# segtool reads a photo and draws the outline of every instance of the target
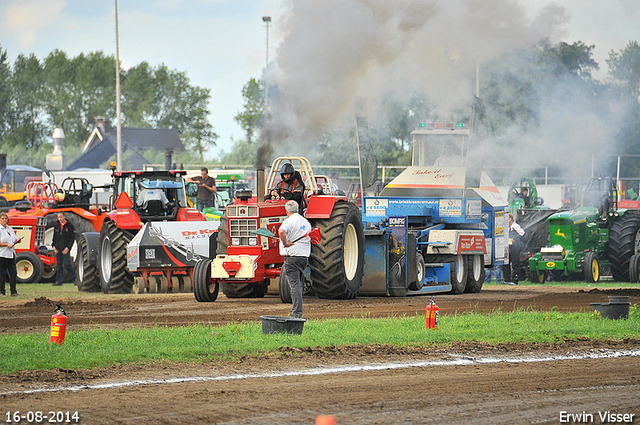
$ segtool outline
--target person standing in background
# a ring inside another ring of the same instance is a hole
[[[58,222],[54,227],[54,232],[52,245],[56,254],[56,266],[57,272],[56,277],[56,281],[52,286],[62,286],[64,279],[64,274],[65,270],[73,277],[70,281],[75,281],[75,271],[71,263],[70,251],[75,241],[75,228],[66,218],[66,214],[63,212],[57,212]]]
[[[524,229],[519,224],[515,222],[513,215],[509,213],[510,236],[509,253],[509,257],[511,264],[511,273],[510,277],[512,282],[516,284],[522,276],[520,276],[520,252],[522,248],[522,239],[525,233]]]
[[[208,175],[208,168],[204,166],[201,170],[201,175],[194,177],[188,177],[184,179],[188,182],[193,182],[198,183],[197,204],[197,209],[202,212],[205,207],[213,207],[213,197],[217,191],[215,179]]]
[[[17,289],[17,277],[15,245],[19,243],[22,239],[17,237],[12,227],[8,225],[9,221],[9,216],[5,213],[0,213],[0,296],[6,296],[5,285],[8,271],[9,275],[9,279],[11,296],[18,296]]]

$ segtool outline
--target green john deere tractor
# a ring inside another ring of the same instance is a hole
[[[630,281],[634,276],[632,257],[640,259],[636,254],[640,253],[640,210],[617,209],[615,182],[609,178],[590,179],[583,194],[582,206],[576,210],[560,212],[551,215],[548,220],[549,228],[550,246],[541,248],[540,252],[529,259],[530,278],[532,282],[543,283],[549,277],[560,280],[568,279],[585,280],[592,283],[600,280],[602,268],[609,268],[615,281]],[[635,268],[636,277],[640,268]]]

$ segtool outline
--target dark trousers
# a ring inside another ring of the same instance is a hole
[[[10,282],[10,293],[17,293],[16,283],[17,285],[17,276],[16,261],[15,257],[13,258],[8,258],[0,257],[0,293],[5,295],[5,283],[7,279],[7,271],[9,274]]]
[[[291,315],[293,317],[302,318],[303,310],[302,302],[304,281],[304,272],[306,268],[308,260],[308,257],[286,256],[284,258],[285,271],[288,282],[291,289],[292,306]]]
[[[71,257],[69,251],[67,254],[63,254],[59,249],[57,254],[56,252],[56,283],[61,284],[64,282],[64,273],[66,269],[69,277],[72,277],[71,281],[75,281],[75,271],[71,263]]]

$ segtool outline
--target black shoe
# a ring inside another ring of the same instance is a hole
[[[19,296],[19,295],[16,291],[15,293],[11,293],[11,296],[14,297]]]
[[[60,283],[53,283],[52,286],[61,286],[64,284]]]

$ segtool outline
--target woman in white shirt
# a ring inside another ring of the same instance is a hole
[[[22,238],[18,239],[13,229],[8,225],[9,221],[9,216],[5,213],[0,213],[0,296],[5,296],[5,285],[7,272],[9,273],[10,283],[10,288],[11,296],[18,296],[16,286],[17,282],[17,278],[15,246]]]

